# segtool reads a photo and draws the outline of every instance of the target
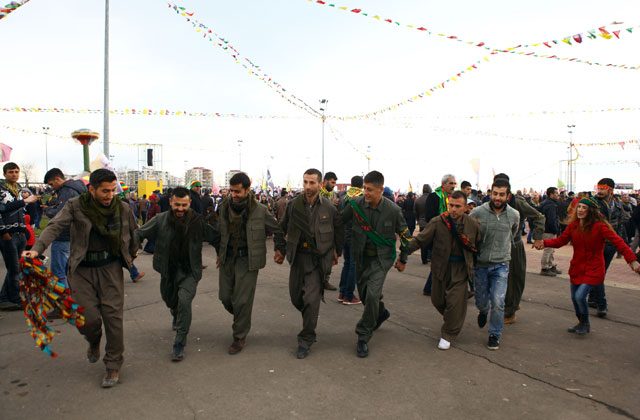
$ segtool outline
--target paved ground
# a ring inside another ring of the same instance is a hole
[[[421,290],[428,267],[420,264],[418,256],[412,256],[406,273],[391,272],[385,287],[385,299],[392,315],[370,342],[370,356],[365,360],[356,358],[354,327],[363,308],[338,305],[335,292],[329,292],[319,320],[318,340],[307,360],[297,360],[294,354],[301,317],[288,301],[287,268],[270,263],[260,275],[254,311],[254,325],[244,352],[232,357],[225,353],[231,339],[231,319],[217,299],[217,281],[212,249],[205,250],[208,266],[195,300],[194,319],[184,362],[176,364],[168,360],[173,337],[169,314],[159,296],[159,278],[150,268],[151,256],[141,256],[137,264],[148,274],[140,284],[126,284],[126,359],[121,384],[109,391],[99,388],[103,365],[86,363],[85,343],[72,326],[55,324],[60,332],[52,343],[60,358],[51,360],[34,348],[20,313],[0,313],[0,419],[47,418],[54,419],[266,418],[270,419],[293,418],[345,419],[360,418],[484,418],[579,419],[640,418],[640,320],[637,309],[640,299],[640,291],[629,288],[640,284],[620,259],[613,262],[616,282],[626,288],[609,287],[610,317],[592,320],[592,334],[581,339],[564,331],[574,323],[567,280],[530,274],[517,323],[506,328],[500,351],[486,350],[486,332],[475,325],[476,312],[471,302],[465,328],[451,350],[443,352],[436,349],[441,319]],[[539,253],[529,250],[531,271],[539,271]],[[559,268],[567,271],[567,257],[560,257]]]

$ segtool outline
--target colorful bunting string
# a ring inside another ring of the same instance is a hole
[[[609,108],[588,109],[560,110],[526,111],[522,112],[498,113],[470,115],[419,115],[394,117],[394,119],[406,120],[419,119],[431,119],[435,120],[448,119],[477,119],[500,118],[513,118],[520,117],[543,116],[574,115],[572,114],[590,114],[616,112],[635,112],[640,111],[640,107],[611,107]]]
[[[604,25],[597,28],[575,34],[545,41],[521,44],[506,48],[492,48],[482,41],[466,40],[456,35],[431,31],[426,25],[404,24],[390,18],[386,18],[378,14],[369,13],[359,8],[337,5],[328,1],[320,0],[305,0],[308,2],[365,17],[396,27],[402,27],[429,36],[433,36],[480,48],[493,52],[515,54],[541,58],[554,59],[562,61],[574,62],[597,66],[615,67],[625,69],[638,70],[640,66],[633,66],[622,64],[607,64],[569,57],[559,57],[555,55],[539,54],[520,50],[525,48],[536,47],[552,48],[561,45],[569,46],[580,45],[584,41],[602,38],[606,40],[620,39],[623,34],[632,34],[639,26],[631,26],[623,27],[623,22],[614,22],[609,25]]]
[[[248,71],[249,75],[256,77],[279,94],[283,98],[293,105],[301,109],[315,117],[321,117],[321,114],[306,102],[290,92],[277,82],[252,60],[241,55],[237,49],[225,38],[206,25],[193,18],[195,12],[187,12],[185,8],[170,2],[167,5],[179,15],[185,17],[186,21],[191,23],[196,32],[202,34],[204,38],[209,40],[213,45],[218,47],[233,58],[237,65],[239,64]]]
[[[117,115],[126,116],[130,115],[149,116],[167,116],[190,117],[213,118],[227,118],[250,119],[297,119],[302,118],[297,116],[277,115],[258,115],[230,113],[178,111],[166,109],[137,108],[127,108],[123,109],[113,109],[109,111],[110,115]],[[102,109],[83,109],[55,107],[17,107],[0,107],[0,112],[35,113],[55,113],[78,114],[102,114]]]
[[[475,71],[481,63],[489,61],[489,56],[485,56],[441,82],[428,89],[392,105],[387,106],[376,111],[361,114],[346,116],[334,116],[336,115],[327,116],[328,119],[343,120],[360,120],[376,118],[385,113],[391,111],[393,111],[405,105],[416,102],[427,97],[432,96],[436,91],[444,89],[451,83],[456,82],[466,74],[472,71]]]
[[[56,333],[54,328],[49,326],[47,312],[57,309],[64,321],[79,328],[84,325],[85,319],[83,315],[84,309],[77,304],[71,296],[71,290],[63,285],[43,264],[42,260],[38,259],[22,258],[20,262],[21,271],[20,288],[20,295],[26,321],[31,330],[30,334],[35,341],[37,346],[45,353],[54,358],[57,357],[57,353],[53,352],[50,345]]]
[[[16,10],[31,0],[21,0],[19,1],[13,1],[0,8],[0,20],[8,16],[8,15]]]

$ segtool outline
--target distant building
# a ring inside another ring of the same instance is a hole
[[[236,174],[242,172],[239,170],[229,170],[225,175],[225,182],[224,187],[228,187],[230,186],[229,183],[231,178]]]
[[[131,188],[136,189],[140,180],[149,181],[158,181],[162,183],[163,188],[180,186],[184,185],[182,178],[176,177],[171,175],[166,171],[158,171],[145,168],[145,169],[138,171],[131,170],[117,171],[118,180],[122,181]]]
[[[185,184],[188,188],[192,181],[197,180],[201,182],[204,189],[213,189],[213,171],[209,169],[202,167],[194,167],[187,170],[185,174]]]

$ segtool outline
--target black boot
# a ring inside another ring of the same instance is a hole
[[[590,325],[588,317],[588,315],[581,315],[580,320],[580,322],[577,327],[575,331],[576,334],[581,335],[585,335],[590,332]]]
[[[578,321],[580,322],[574,326],[567,329],[568,332],[571,333],[576,333],[576,332],[579,328],[581,324],[581,317],[577,315]]]

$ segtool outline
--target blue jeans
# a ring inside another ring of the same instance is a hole
[[[508,283],[509,263],[500,263],[485,267],[476,267],[474,276],[475,288],[475,300],[476,306],[481,313],[486,314],[490,312],[488,333],[499,339],[503,330],[504,322],[504,317],[505,297]]]
[[[351,244],[345,243],[343,250],[344,265],[343,265],[339,287],[339,293],[342,294],[345,299],[349,300],[353,299],[356,285],[356,278],[355,261],[352,257],[351,252]]]
[[[51,259],[50,268],[53,274],[58,278],[60,282],[67,286],[67,277],[68,261],[70,253],[70,241],[53,241],[51,245]]]
[[[19,294],[19,275],[20,271],[19,264],[19,259],[21,254],[24,250],[26,245],[26,238],[24,233],[13,233],[10,240],[0,239],[0,251],[4,260],[5,265],[7,272],[0,294],[0,302],[10,302],[19,304],[21,301]]]
[[[592,286],[590,291],[588,300],[592,302],[596,302],[598,309],[607,309],[607,304],[605,288],[604,282],[603,284]],[[604,248],[605,270],[609,270],[608,269],[616,253],[616,247],[609,243],[606,243]]]
[[[592,289],[592,285],[585,284],[577,285],[571,284],[570,286],[572,302],[575,310],[576,316],[581,320],[588,322],[588,314],[589,316],[587,298],[589,293]]]

